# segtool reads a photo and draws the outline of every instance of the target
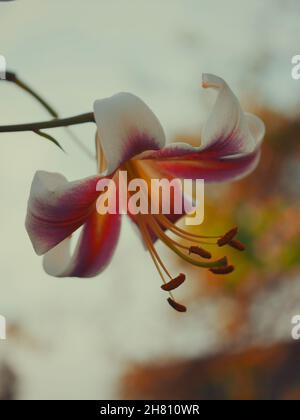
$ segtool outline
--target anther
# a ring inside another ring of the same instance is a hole
[[[212,257],[211,253],[202,248],[195,246],[191,246],[189,250],[190,255],[191,253],[199,256],[206,259],[211,259]]]
[[[209,270],[213,273],[217,275],[224,275],[232,273],[234,270],[234,266],[232,265],[231,265],[224,267],[212,268]]]
[[[218,267],[227,267],[228,265],[228,259],[225,255],[225,257],[223,257],[216,261],[218,263]]]
[[[229,231],[221,238],[217,242],[220,247],[227,245],[230,241],[232,241],[237,234],[238,232],[238,228],[236,227]]]
[[[187,311],[187,308],[186,307],[182,305],[170,298],[167,299],[169,300],[167,300],[170,306],[178,312],[179,312],[183,313]]]
[[[183,284],[186,278],[187,277],[183,274],[180,274],[179,276],[173,279],[169,282],[167,284],[163,284],[161,287],[162,290],[169,292],[176,289],[182,284]]]
[[[227,244],[230,246],[235,249],[239,251],[244,251],[246,249],[245,245],[241,242],[237,240],[232,240]]]

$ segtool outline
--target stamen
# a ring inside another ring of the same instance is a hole
[[[183,305],[182,305],[170,298],[167,299],[169,300],[167,300],[171,307],[177,311],[183,313],[187,311],[187,308]]]
[[[208,251],[196,244],[216,245],[220,246],[229,245],[241,251],[246,248],[241,242],[234,239],[238,231],[237,227],[230,230],[225,235],[213,236],[208,236],[198,235],[185,230],[177,226],[168,219],[165,215],[161,214],[151,215],[137,215],[137,222],[147,247],[164,284],[160,288],[169,293],[170,297],[167,302],[178,312],[186,312],[187,308],[176,301],[171,292],[183,284],[186,279],[185,274],[179,274],[176,278],[172,278],[169,272],[163,263],[154,245],[150,234],[151,232],[169,248],[181,258],[190,264],[199,267],[208,269],[213,273],[217,275],[231,274],[234,270],[234,265],[228,265],[227,256],[217,260],[208,262],[201,260],[196,257],[209,260],[212,258],[212,254]],[[128,171],[130,179],[134,179],[135,175],[140,175],[137,170],[135,161],[134,168],[128,164],[125,167]],[[171,279],[167,283],[164,273]],[[167,229],[172,234],[170,236],[166,234]],[[196,256],[195,258],[191,254]]]
[[[237,240],[232,240],[227,244],[230,246],[235,249],[239,251],[244,251],[246,248],[246,246],[241,242]]]
[[[179,236],[183,235],[193,242],[212,244],[206,242],[195,240],[195,239],[216,239],[221,238],[221,235],[217,236],[207,236],[194,234],[186,231],[182,229],[176,225],[171,222],[166,216],[162,215],[157,215],[157,217],[161,225],[175,233]],[[196,238],[194,239],[190,239],[192,238]]]
[[[210,271],[215,274],[218,275],[223,275],[232,273],[234,270],[234,266],[232,265],[228,265],[230,266],[215,268],[211,268]]]
[[[217,243],[218,243],[219,247],[225,246],[226,245],[236,236],[238,232],[238,228],[236,227],[226,233],[223,237],[219,239]]]
[[[176,243],[167,236],[162,230],[154,218],[147,218],[147,223],[149,226],[158,237],[172,250],[180,257],[189,263],[196,266],[206,268],[210,268],[223,266],[227,266],[227,259],[228,258],[224,257],[216,261],[208,262],[199,261],[195,259],[190,257],[182,252],[176,247]]]
[[[141,222],[138,218],[139,222],[138,221],[139,225],[147,246],[154,262],[159,272],[160,273],[164,283],[166,283],[166,282],[163,275],[162,275],[161,271],[158,266],[159,263],[160,265],[170,279],[172,279],[172,277],[159,256],[152,242],[148,232],[143,222]]]
[[[199,256],[206,259],[210,259],[212,258],[212,254],[204,249],[196,246],[192,246],[189,248],[189,252],[191,255],[191,253]]]
[[[171,291],[176,289],[182,284],[183,284],[186,279],[186,277],[184,274],[180,274],[179,276],[174,279],[173,279],[169,282],[168,283],[161,286],[162,290],[170,292]]]

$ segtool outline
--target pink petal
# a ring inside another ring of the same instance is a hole
[[[38,255],[42,255],[71,235],[76,230],[86,221],[89,216],[95,209],[95,202],[99,194],[96,190],[96,185],[101,177],[97,176],[74,182],[68,182],[65,177],[59,174],[38,171],[33,179],[28,206],[26,221],[26,228],[35,250]]]
[[[203,130],[201,147],[193,147],[184,143],[174,143],[159,151],[147,152],[141,157],[142,164],[155,166],[163,175],[188,179],[203,179],[209,182],[231,181],[244,177],[256,168],[260,157],[260,148],[265,132],[265,125],[258,117],[243,112],[237,99],[224,80],[212,75],[203,75],[203,86],[213,88],[218,91],[218,97],[211,115]]]
[[[252,153],[216,159],[211,158],[204,152],[191,153],[177,159],[149,160],[149,164],[155,166],[166,176],[170,176],[185,179],[203,179],[207,182],[217,182],[232,181],[240,179],[252,172],[256,167],[260,158],[260,150],[257,150]]]
[[[115,250],[119,237],[121,225],[121,215],[99,215],[96,210],[90,216],[84,225],[73,256],[70,255],[70,247],[71,239],[67,238],[61,243],[46,254],[44,258],[44,269],[50,275],[57,277],[74,277],[87,278],[94,277],[105,269],[110,262]]]

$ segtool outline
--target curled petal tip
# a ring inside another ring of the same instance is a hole
[[[208,73],[203,73],[202,78],[202,84],[203,88],[214,88],[218,89],[225,85],[226,83],[223,79],[215,75]]]

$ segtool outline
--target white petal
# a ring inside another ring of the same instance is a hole
[[[262,142],[266,132],[266,128],[264,123],[260,118],[255,115],[249,113],[245,113],[245,115],[250,132],[253,138],[255,139],[256,143],[256,147],[260,146]]]
[[[120,164],[133,157],[147,150],[157,150],[165,146],[165,135],[162,127],[158,119],[146,104],[139,98],[129,93],[120,93],[109,98],[98,100],[94,103],[94,113],[101,143],[107,163],[107,174],[111,174]]]
[[[260,144],[265,133],[265,127],[263,122],[257,117],[253,115],[244,113],[237,98],[224,80],[214,75],[208,74],[203,74],[203,87],[216,89],[218,92],[218,96],[211,114],[202,132],[202,148],[206,148],[212,146],[219,146],[226,150],[228,154],[248,153],[254,151]]]

